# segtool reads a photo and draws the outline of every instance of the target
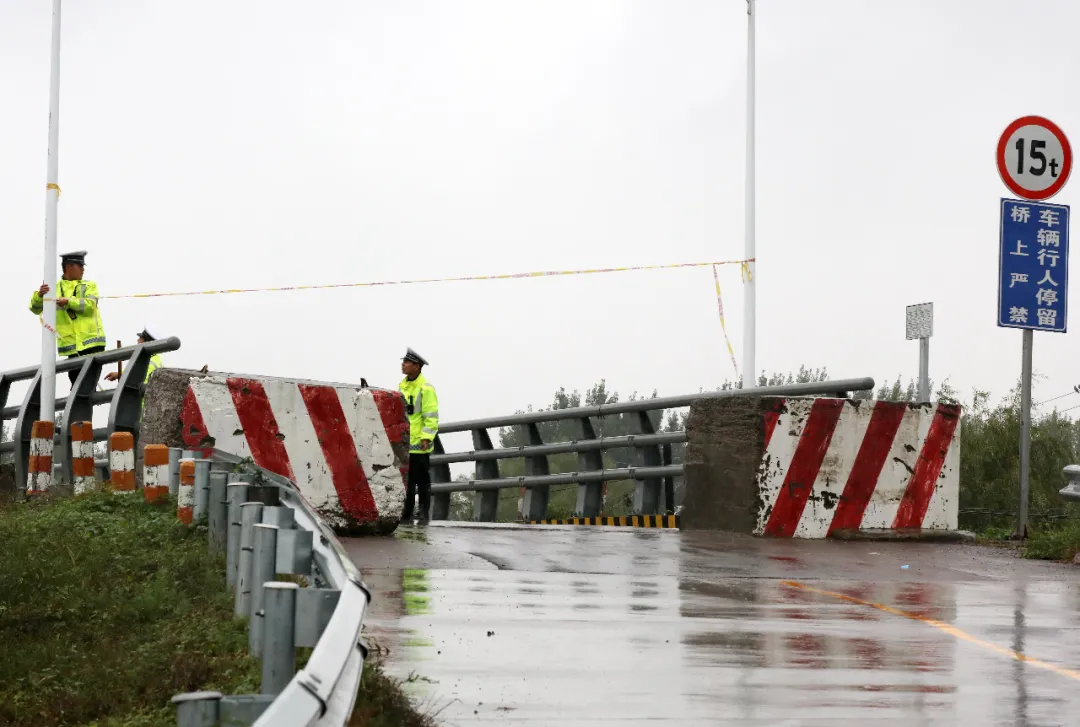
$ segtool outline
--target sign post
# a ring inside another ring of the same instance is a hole
[[[999,268],[997,326],[1022,329],[1022,359],[1020,433],[1020,502],[1014,538],[1027,538],[1028,528],[1033,331],[1037,330],[1063,333],[1067,330],[1069,207],[1044,202],[1063,188],[1071,172],[1072,156],[1070,144],[1060,128],[1043,117],[1025,116],[1011,123],[1000,137],[997,149],[997,166],[1003,181],[1010,190],[1023,200],[1001,199],[1000,215]]]
[[[929,341],[933,331],[933,302],[907,306],[906,313],[906,340],[912,340],[919,339],[920,345],[918,391],[918,402],[922,403],[930,401],[929,371]]]

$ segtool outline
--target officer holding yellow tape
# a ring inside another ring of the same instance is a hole
[[[91,355],[105,351],[106,339],[99,312],[97,284],[83,279],[87,251],[78,251],[60,255],[63,275],[56,288],[56,317],[55,326],[58,356],[70,358]],[[50,291],[48,283],[43,282],[39,289],[33,293],[30,303],[30,312],[40,316],[43,310],[44,298]],[[74,369],[67,373],[73,386],[79,373],[79,369]]]
[[[399,389],[404,397],[410,428],[410,447],[408,479],[401,522],[411,522],[413,516],[414,498],[419,495],[419,508],[418,519],[422,524],[428,521],[430,504],[430,481],[429,462],[432,443],[438,433],[439,411],[438,399],[434,388],[420,372],[427,361],[409,347],[402,360],[401,369],[406,378],[400,382]]]

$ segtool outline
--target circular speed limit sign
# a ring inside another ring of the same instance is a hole
[[[1071,147],[1063,131],[1050,120],[1037,116],[1026,116],[1013,121],[1001,135],[997,149],[997,166],[1002,179],[1008,188],[1019,197],[1031,200],[1045,200],[1060,191],[1065,184],[1071,171],[1072,161]]]

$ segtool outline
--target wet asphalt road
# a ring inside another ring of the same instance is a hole
[[[965,545],[763,540],[715,533],[575,527],[558,528],[452,527],[400,530],[396,537],[345,541],[375,596],[365,628],[369,643],[385,652],[388,671],[397,676],[417,675],[408,689],[439,713],[440,724],[677,725],[1078,725],[1080,716],[1080,567],[1019,560],[1008,551]]]

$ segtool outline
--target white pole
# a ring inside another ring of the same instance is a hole
[[[919,339],[920,347],[919,372],[918,395],[918,402],[922,403],[929,402],[931,394],[929,386],[929,337],[923,337]]]
[[[755,14],[754,10],[755,0],[747,0],[748,8],[747,108],[746,135],[745,225],[745,258],[749,260],[756,258],[755,243]],[[757,386],[756,347],[756,263],[749,261],[744,269],[743,381],[745,387]]]
[[[61,0],[53,0],[50,76],[50,94],[46,205],[46,221],[43,278],[43,282],[49,285],[51,291],[46,297],[43,308],[43,320],[50,326],[54,326],[56,319],[56,306],[57,210],[57,204],[59,196],[58,177],[59,101],[61,6]],[[40,407],[39,421],[53,421],[56,385],[55,369],[56,357],[56,342],[54,333],[43,326],[42,331]]]

